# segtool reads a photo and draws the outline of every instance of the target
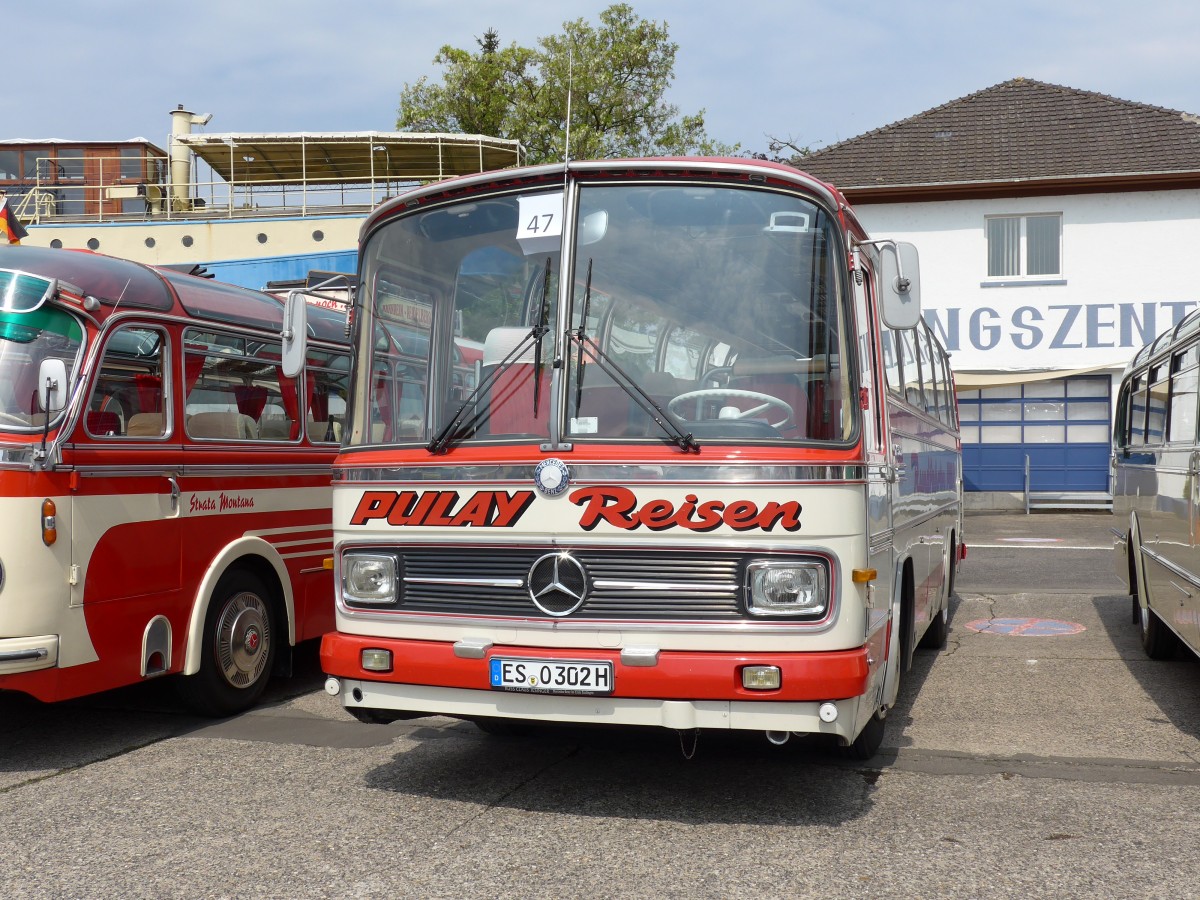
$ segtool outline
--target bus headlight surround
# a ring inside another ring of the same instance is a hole
[[[751,562],[747,568],[747,610],[751,615],[770,617],[821,617],[829,607],[829,578],[826,564],[818,560],[798,561],[782,561],[760,560]]]
[[[396,604],[399,600],[400,568],[398,559],[393,554],[367,553],[345,553],[342,559],[342,584],[343,598],[347,604],[376,606]]]

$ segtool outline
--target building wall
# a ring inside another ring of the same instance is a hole
[[[951,354],[956,372],[1023,370],[1034,372],[1100,367],[1123,368],[1138,348],[1200,305],[1200,290],[1191,279],[1174,275],[1179,254],[1200,243],[1200,190],[1167,191],[893,204],[856,205],[856,210],[871,234],[912,241],[920,252],[922,301],[926,316]],[[987,277],[985,215],[1063,214],[1062,276],[1053,283],[992,285]]]
[[[1141,346],[1200,306],[1200,287],[1176,271],[1182,269],[1180,254],[1200,242],[1200,190],[1184,190],[997,199],[855,205],[856,211],[872,236],[911,241],[919,248],[923,313],[950,353],[964,405],[975,419],[992,417],[993,421],[964,421],[964,480],[977,508],[1022,505],[1026,467],[1032,492],[1102,491],[1107,483],[1108,442],[1101,427],[1104,406],[1095,403],[1097,377],[1108,377],[1112,396],[1125,366]],[[1030,214],[1059,213],[1062,217],[1061,275],[1024,280],[988,279],[985,216]]]

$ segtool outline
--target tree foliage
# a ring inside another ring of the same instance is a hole
[[[682,116],[678,107],[662,99],[673,79],[677,45],[669,40],[667,24],[639,18],[628,4],[614,4],[600,13],[599,27],[580,19],[563,23],[562,33],[539,38],[536,50],[512,44],[503,48],[495,28],[476,39],[478,53],[444,45],[433,61],[444,70],[439,84],[424,77],[402,88],[396,126],[402,130],[474,133],[519,140],[525,146],[529,163],[558,161],[566,155],[568,102],[570,106],[570,157],[577,158],[677,155],[733,155],[739,148],[714,141],[705,132],[704,111]]]

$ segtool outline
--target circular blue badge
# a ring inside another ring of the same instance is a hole
[[[536,467],[534,473],[535,486],[544,494],[552,496],[561,493],[568,487],[570,480],[569,469],[563,461],[557,458],[548,458],[541,461]]]

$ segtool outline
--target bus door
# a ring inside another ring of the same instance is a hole
[[[893,538],[891,469],[888,454],[886,369],[895,365],[895,353],[890,341],[890,332],[877,323],[873,292],[873,274],[864,254],[859,256],[863,279],[855,281],[855,314],[857,325],[859,365],[860,407],[868,407],[862,413],[862,435],[865,459],[868,567],[877,570],[877,580],[869,587],[868,638],[886,642],[888,630],[884,626],[891,611],[895,562]],[[885,372],[881,373],[876,363],[882,357]],[[883,703],[890,703],[895,698],[884,696]],[[878,659],[888,650],[881,645]],[[893,690],[898,684],[898,679],[892,678]]]
[[[85,604],[131,601],[126,612],[105,621],[124,621],[137,631],[137,650],[141,649],[141,633],[154,610],[166,608],[181,586],[181,540],[178,480],[183,452],[171,411],[169,334],[162,326],[136,323],[119,325],[104,338],[83,416],[76,428],[75,457],[77,478],[73,481],[72,560],[76,579],[72,602]]]

